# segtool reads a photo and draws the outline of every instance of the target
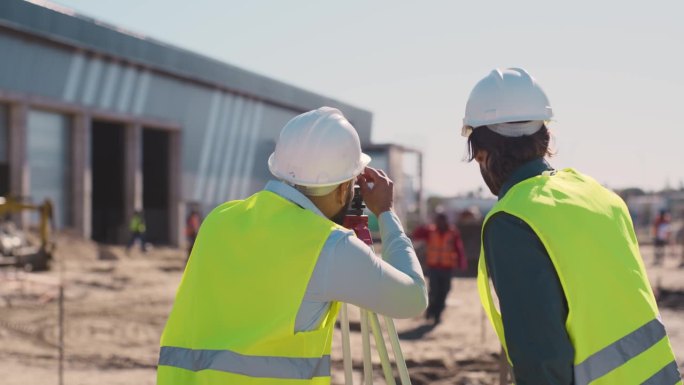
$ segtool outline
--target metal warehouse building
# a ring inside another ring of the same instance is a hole
[[[399,194],[414,202],[399,210],[415,212],[420,209],[420,153],[405,173],[401,154],[415,154],[398,146],[373,146],[370,142],[372,114],[368,111],[181,49],[127,32],[61,9],[52,9],[19,0],[2,0],[0,4],[0,196],[30,197],[34,202],[50,197],[56,205],[55,223],[58,228],[71,228],[83,236],[102,242],[119,243],[126,237],[126,224],[135,209],[144,208],[148,226],[148,238],[155,243],[178,244],[182,242],[183,219],[189,205],[199,205],[204,212],[222,201],[244,197],[260,189],[270,177],[266,160],[284,123],[297,114],[325,105],[340,108],[357,129],[364,147],[386,167],[395,164],[398,171],[392,177],[407,180]]]

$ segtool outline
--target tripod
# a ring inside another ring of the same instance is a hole
[[[364,385],[372,385],[373,381],[370,343],[369,326],[374,336],[376,348],[379,355],[385,379],[387,385],[396,385],[392,367],[379,320],[378,315],[365,309],[360,309],[361,319],[361,327],[363,351]],[[359,186],[355,186],[353,199],[344,221],[344,227],[353,230],[358,238],[373,249],[373,241],[368,225],[368,216],[362,213],[365,207]],[[383,316],[385,325],[392,349],[402,385],[410,385],[411,383],[406,365],[401,349],[397,333],[393,321],[390,317]],[[341,309],[341,319],[342,341],[345,376],[345,385],[353,385],[349,322],[347,304],[343,303]]]

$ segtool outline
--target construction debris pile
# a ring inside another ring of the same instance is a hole
[[[27,259],[33,255],[39,254],[40,250],[40,245],[32,235],[18,229],[15,223],[11,221],[5,221],[0,223],[0,265],[15,265],[20,264],[19,262]]]
[[[41,204],[35,204],[10,198],[0,197],[0,222],[0,267],[14,266],[27,271],[40,271],[49,269],[54,249],[54,243],[51,238],[52,234],[51,222],[53,209],[51,202],[47,200]],[[23,213],[37,213],[39,218],[38,230],[36,235],[21,229],[17,225],[17,220],[24,221]]]

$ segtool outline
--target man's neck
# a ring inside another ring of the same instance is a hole
[[[512,187],[522,181],[536,176],[541,174],[545,171],[553,169],[544,158],[537,158],[521,165],[515,169],[503,184],[499,191],[498,197],[500,201]]]

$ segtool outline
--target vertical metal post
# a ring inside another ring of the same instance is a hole
[[[60,283],[59,286],[58,314],[58,348],[59,352],[58,375],[58,385],[64,385],[64,380],[63,376],[64,372],[64,287],[62,283]]]
[[[486,339],[486,318],[485,311],[483,306],[480,306],[480,322],[481,328],[480,332],[481,336],[481,344],[484,344]]]
[[[58,288],[59,292],[58,305],[58,346],[59,352],[58,375],[58,385],[64,385],[64,372],[65,350],[64,335],[65,337],[65,329],[64,325],[65,321],[65,306],[64,283],[65,261],[60,253],[58,260],[59,266],[59,279]]]
[[[426,220],[428,215],[425,197],[424,188],[423,154],[421,150],[417,152],[418,158],[418,163],[419,185],[418,197],[419,217],[420,221],[422,222]]]

